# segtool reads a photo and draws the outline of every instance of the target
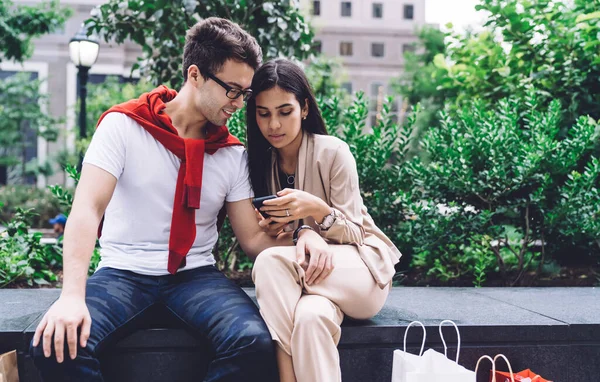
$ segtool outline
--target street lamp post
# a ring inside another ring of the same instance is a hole
[[[88,36],[86,27],[83,25],[75,36],[69,41],[69,51],[71,60],[78,70],[78,93],[80,101],[79,120],[79,132],[80,138],[87,138],[86,113],[86,101],[88,76],[90,68],[97,61],[99,50],[99,44],[98,39],[94,36]],[[78,168],[80,171],[82,163],[82,155],[79,161]]]

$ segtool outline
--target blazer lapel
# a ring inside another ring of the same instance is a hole
[[[307,167],[308,169],[311,163],[308,163],[310,155],[308,155],[310,150],[311,143],[310,134],[303,132],[303,136],[301,144],[299,151],[296,171],[295,188],[300,190],[304,190],[306,185]]]
[[[279,190],[280,186],[279,176],[279,172],[277,166],[277,152],[271,147],[271,158],[270,171],[267,175],[270,182],[270,189],[272,194],[276,194]]]

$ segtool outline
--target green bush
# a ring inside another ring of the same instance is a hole
[[[42,233],[30,233],[29,229],[34,212],[30,209],[26,210],[17,208],[12,220],[8,222],[6,231],[0,233],[0,288],[19,282],[25,282],[30,285],[47,285],[58,280],[56,272],[62,267],[62,249],[55,245],[45,245],[40,243]]]
[[[54,217],[59,213],[69,211],[62,208],[59,202],[48,189],[41,189],[34,186],[14,185],[16,186],[8,186],[0,187],[0,201],[4,206],[0,211],[0,224],[12,220],[19,207],[24,210],[33,210],[36,214],[29,217],[32,227],[39,228],[50,228],[49,219]]]
[[[542,105],[533,89],[524,98],[501,99],[494,108],[479,100],[455,114],[448,110],[441,114],[441,126],[429,129],[420,143],[424,156],[412,158],[402,168],[411,184],[414,219],[403,222],[415,236],[408,242],[414,245],[413,265],[426,269],[429,274],[448,279],[498,273],[509,283],[517,283],[525,271],[538,270],[553,253],[547,253],[548,248],[555,248],[558,243],[573,247],[579,242],[596,243],[600,237],[596,218],[600,211],[600,201],[597,197],[598,161],[590,156],[598,136],[598,126],[592,118],[580,117],[569,130],[566,137],[561,136],[561,120],[563,113],[558,101],[552,101],[546,109]],[[600,251],[589,245],[586,254],[595,261]]]

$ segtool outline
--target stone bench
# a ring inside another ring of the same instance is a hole
[[[345,320],[339,348],[344,382],[390,382],[393,350],[401,348],[406,325],[416,319],[427,326],[427,346],[443,351],[436,324],[445,319],[456,321],[460,329],[462,340],[460,363],[472,370],[481,355],[503,353],[511,360],[514,370],[529,368],[554,381],[596,382],[600,379],[600,288],[419,288],[395,287],[384,309],[373,320],[363,321]],[[117,343],[101,360],[107,381],[147,382],[156,381],[201,381],[212,353],[208,345],[190,335],[160,309],[148,313],[148,328],[135,333]],[[41,315],[59,295],[60,290],[44,289],[16,290],[0,290],[0,352],[18,349],[21,382],[40,381],[26,349]],[[421,329],[417,327],[408,332],[409,351],[417,352],[421,339]],[[456,339],[453,327],[448,326],[443,329],[450,346],[449,357],[455,357]],[[478,380],[485,381],[489,369],[486,365]],[[245,289],[250,296],[254,298],[254,289]]]

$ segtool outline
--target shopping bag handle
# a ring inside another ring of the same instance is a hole
[[[423,330],[423,336],[422,343],[420,351],[419,356],[422,356],[424,349],[426,338],[426,330],[424,324],[419,321],[412,321],[407,327],[405,331],[404,338],[404,351],[406,354],[406,345],[408,329],[412,326],[417,324],[421,326]]]
[[[474,371],[475,375],[475,378],[477,378],[477,374],[480,363],[482,360],[486,359],[490,361],[492,365],[492,380],[491,378],[490,382],[496,382],[496,376],[495,363],[493,359],[490,356],[486,355],[482,355],[478,360]]]
[[[514,375],[512,368],[507,358],[502,354],[498,354],[492,359],[489,355],[485,355],[479,358],[476,365],[474,372],[477,377],[477,373],[481,360],[486,359],[490,361],[492,365],[492,378],[489,382],[497,382],[496,379],[496,367],[495,363],[498,357],[502,357],[508,365],[510,374],[511,382],[515,382]]]
[[[510,363],[506,356],[502,354],[497,354],[494,358],[494,362],[496,362],[497,358],[501,357],[502,358],[504,359],[508,367],[510,376],[511,378],[511,382],[515,382],[514,375],[511,364]]]
[[[439,325],[439,332],[444,348],[444,354],[447,358],[447,346],[444,337],[442,333],[442,327],[445,323],[449,323],[453,325],[456,330],[458,341],[457,346],[456,359],[456,363],[458,363],[460,351],[461,343],[461,339],[459,330],[457,326],[453,321],[449,320],[443,320]]]

